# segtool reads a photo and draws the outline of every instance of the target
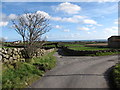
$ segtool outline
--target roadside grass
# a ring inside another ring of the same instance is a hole
[[[113,80],[116,87],[116,88],[120,88],[120,63],[116,65],[113,70]]]
[[[4,64],[3,63],[2,76],[2,87],[3,89],[10,88],[24,88],[29,86],[30,85],[36,80],[42,76],[43,76],[46,71],[52,69],[54,66],[55,68],[56,63],[56,59],[53,55],[55,51],[54,52],[48,53],[48,54],[38,58],[34,58],[30,61],[32,62],[18,62],[11,65],[7,64],[8,65]]]

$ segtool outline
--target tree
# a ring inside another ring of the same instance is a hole
[[[20,35],[21,35],[23,41],[24,49],[26,53],[26,58],[31,58],[35,55],[34,54],[38,48],[39,47],[41,47],[43,42],[41,38],[43,34],[44,34],[50,30],[50,27],[49,20],[45,15],[35,12],[33,13],[26,13],[22,15],[20,15],[16,18],[18,19],[11,20],[13,24],[13,26],[16,32]]]
[[[0,42],[5,42],[6,39],[3,37],[1,37],[0,40]]]

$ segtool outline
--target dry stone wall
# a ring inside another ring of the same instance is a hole
[[[98,53],[111,52],[120,52],[120,49],[116,49],[106,50],[99,50],[93,51],[89,50],[91,51],[87,50],[80,50],[82,51],[74,50],[70,49],[66,47],[62,47],[61,49],[62,49],[65,55],[72,56],[83,56],[92,54],[96,55],[94,54]]]
[[[10,62],[10,63],[14,62],[23,61],[24,63],[25,59],[24,56],[22,52],[23,52],[23,48],[0,48],[0,61],[4,62],[2,63]],[[54,51],[54,49],[49,49],[47,50],[43,49],[38,49],[36,54],[35,52],[35,57],[39,57],[42,56],[47,53]]]

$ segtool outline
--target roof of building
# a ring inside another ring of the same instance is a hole
[[[112,36],[108,38],[108,40],[111,39],[120,39],[120,36]]]

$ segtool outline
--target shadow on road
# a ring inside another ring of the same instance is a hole
[[[105,74],[105,77],[104,77],[106,80],[110,88],[110,90],[120,90],[116,88],[113,78],[113,73],[112,73],[114,66],[110,67],[104,74]]]
[[[59,47],[57,51],[59,55],[66,56],[64,51],[61,49]]]

